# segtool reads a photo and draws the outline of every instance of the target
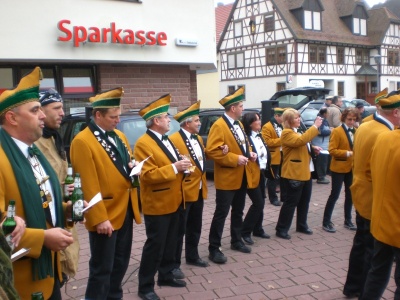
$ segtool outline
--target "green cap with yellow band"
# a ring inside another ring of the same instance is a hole
[[[92,104],[93,109],[94,108],[119,108],[120,106],[120,102],[122,95],[123,97],[124,92],[122,87],[119,87],[114,89],[106,91],[93,97],[90,97],[89,100]]]
[[[277,107],[272,110],[274,110],[274,114],[278,115],[282,115],[283,113],[286,109],[286,108]]]
[[[142,109],[139,111],[139,115],[146,121],[152,118],[162,114],[164,113],[168,113],[169,108],[171,99],[171,94],[167,94],[162,96],[158,99],[152,102],[147,105]]]
[[[188,108],[178,113],[173,118],[179,122],[181,122],[188,118],[192,117],[196,115],[199,115],[200,107],[200,100],[199,100],[194,104],[192,105]]]
[[[399,108],[400,106],[400,90],[396,90],[398,91],[393,91],[388,94],[384,97],[381,97],[376,104],[380,106],[383,109],[392,109]]]
[[[238,102],[245,101],[244,96],[244,87],[241,87],[234,92],[234,93],[227,95],[218,102],[223,106],[226,107],[233,104]]]
[[[5,90],[0,96],[0,115],[4,114],[4,113],[13,108],[26,103],[34,101],[39,101],[39,83],[42,78],[42,73],[40,67],[36,67],[32,72],[22,78],[16,88],[12,90]]]

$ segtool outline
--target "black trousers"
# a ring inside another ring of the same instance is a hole
[[[350,253],[349,260],[349,264],[347,276],[343,291],[346,294],[354,293],[358,293],[362,294],[367,275],[370,269],[373,252],[374,242],[373,236],[370,232],[370,220],[363,218],[356,210],[356,219],[357,229],[353,241],[353,245]]]
[[[246,175],[243,174],[242,184],[239,190],[224,190],[216,189],[216,206],[210,229],[209,238],[209,249],[210,253],[218,250],[221,245],[221,240],[226,218],[232,206],[231,215],[231,244],[243,243],[241,236],[243,217],[243,210],[244,210],[247,185]]]
[[[275,179],[267,179],[267,185],[268,197],[271,203],[277,200],[279,200],[278,196],[276,192],[277,187],[280,185],[280,181],[279,177]],[[271,168],[275,176],[275,177],[280,176],[280,171],[281,165],[271,165]]]
[[[394,247],[381,242],[375,239],[374,244],[373,256],[372,261],[371,267],[368,273],[367,279],[364,287],[364,291],[360,299],[365,300],[380,300],[386,288],[390,278],[394,258],[396,258],[396,265],[395,269],[394,278],[396,284],[396,288],[394,296],[395,300],[400,300],[400,269],[399,265],[400,259],[400,248]]]
[[[294,214],[295,210],[297,209],[296,229],[301,230],[308,228],[307,219],[308,214],[309,206],[312,190],[312,180],[305,181],[301,181],[299,186],[295,187],[291,186],[289,179],[285,178],[281,178],[281,185],[282,189],[286,192],[282,194],[282,198],[283,204],[281,208],[278,220],[276,227],[276,231],[283,233],[287,233],[290,229]]]
[[[180,210],[179,216],[178,241],[177,243],[175,268],[179,268],[181,264],[181,260],[183,245],[183,240],[185,235],[185,252],[186,260],[190,260],[192,261],[196,260],[200,257],[198,253],[198,245],[200,240],[202,227],[202,216],[203,212],[204,202],[202,195],[202,191],[200,188],[199,193],[198,200],[194,202],[185,202],[185,209]]]
[[[352,171],[345,173],[339,173],[331,171],[331,192],[326,204],[324,212],[323,221],[323,225],[328,225],[331,221],[332,214],[336,203],[340,195],[343,182],[345,186],[345,198],[344,209],[345,221],[351,221],[352,219],[351,213],[352,209],[352,198],[351,194],[350,187],[352,183]]]
[[[177,242],[179,219],[179,210],[173,213],[164,215],[144,215],[147,240],[144,245],[139,270],[139,292],[144,293],[153,292],[155,283],[154,277],[158,270],[158,280],[168,280],[173,278],[172,270],[175,268],[175,258]]]
[[[120,229],[113,231],[111,237],[105,234],[99,234],[96,232],[89,232],[89,237],[91,257],[89,263],[89,277],[85,295],[85,299],[95,300],[102,299],[123,299],[122,281],[128,267],[131,253],[133,225],[133,213],[130,202],[130,200],[124,222]]]
[[[316,156],[315,163],[316,161],[315,167],[317,171],[318,177],[320,179],[326,178],[328,166],[329,154],[321,154],[320,152],[320,154]]]
[[[244,219],[242,231],[242,236],[250,236],[252,232],[256,234],[260,234],[264,233],[262,225],[264,213],[263,212],[265,204],[265,199],[263,196],[262,192],[264,188],[265,184],[265,177],[262,170],[260,173],[260,185],[253,189],[247,189],[247,194],[251,200],[252,204],[249,209]]]

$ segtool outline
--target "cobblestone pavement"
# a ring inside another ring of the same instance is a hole
[[[221,251],[228,257],[228,262],[222,265],[218,265],[211,262],[209,267],[203,268],[182,264],[181,269],[186,274],[187,288],[160,287],[156,286],[155,291],[162,299],[171,300],[180,300],[185,299],[196,300],[219,299],[242,300],[252,299],[256,300],[273,299],[316,299],[320,300],[345,299],[341,292],[347,273],[348,259],[354,233],[344,228],[343,203],[344,194],[343,190],[335,208],[332,219],[336,226],[337,232],[332,234],[322,230],[322,217],[325,204],[330,192],[330,184],[325,185],[314,182],[308,220],[309,225],[315,233],[310,236],[296,232],[293,224],[289,234],[293,235],[291,240],[284,240],[276,237],[274,229],[278,218],[279,208],[271,205],[267,199],[264,212],[264,230],[271,235],[271,239],[262,239],[255,237],[255,243],[250,254],[244,254],[230,249],[230,241],[229,230],[230,221],[229,216],[225,225]],[[89,252],[88,234],[83,225],[78,224],[78,230],[81,246],[79,270],[75,277],[71,279],[63,290],[63,299],[83,299],[87,283]],[[144,224],[134,226],[134,237],[129,267],[123,283],[124,295],[125,300],[137,299],[138,270],[143,244],[146,238]],[[203,220],[203,231],[199,248],[200,255],[203,259],[208,260],[208,233],[215,206],[215,188],[212,180],[208,180],[209,192],[209,199],[205,202]],[[382,299],[393,299],[395,286],[392,276]],[[247,197],[245,213],[250,205],[250,201]]]

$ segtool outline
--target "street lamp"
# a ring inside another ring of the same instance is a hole
[[[380,77],[379,79],[380,71],[381,57],[382,56],[378,54],[378,55],[373,56],[374,59],[377,66],[377,93],[376,91],[377,95],[380,91]]]

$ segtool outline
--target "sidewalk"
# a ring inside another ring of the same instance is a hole
[[[275,236],[275,227],[280,207],[273,206],[267,201],[264,212],[264,228],[271,238],[267,240],[254,237],[255,243],[250,254],[244,254],[230,249],[229,225],[231,221],[228,217],[225,227],[222,243],[222,251],[228,258],[228,262],[220,266],[211,262],[209,267],[201,268],[182,264],[181,269],[186,274],[187,288],[155,287],[155,291],[161,299],[174,300],[196,300],[219,299],[242,300],[252,299],[256,300],[273,299],[316,299],[321,300],[346,299],[341,292],[347,273],[348,259],[354,233],[344,228],[343,203],[344,194],[343,190],[333,213],[332,220],[336,225],[337,232],[332,234],[322,230],[322,217],[325,204],[330,192],[330,185],[316,184],[314,180],[312,198],[310,204],[308,223],[315,233],[310,236],[295,232],[295,225],[290,231],[292,240],[283,240]],[[78,224],[78,230],[81,246],[79,271],[62,292],[64,299],[83,299],[87,283],[89,252],[88,235],[83,225]],[[143,244],[146,238],[144,224],[134,226],[134,237],[130,264],[124,280],[124,300],[135,300],[140,298],[137,296],[138,270]],[[203,220],[203,232],[199,248],[200,256],[208,261],[208,233],[215,206],[215,189],[213,181],[209,179],[209,199],[205,202]],[[393,299],[396,285],[392,277],[382,299]],[[251,201],[247,199],[245,214]]]

